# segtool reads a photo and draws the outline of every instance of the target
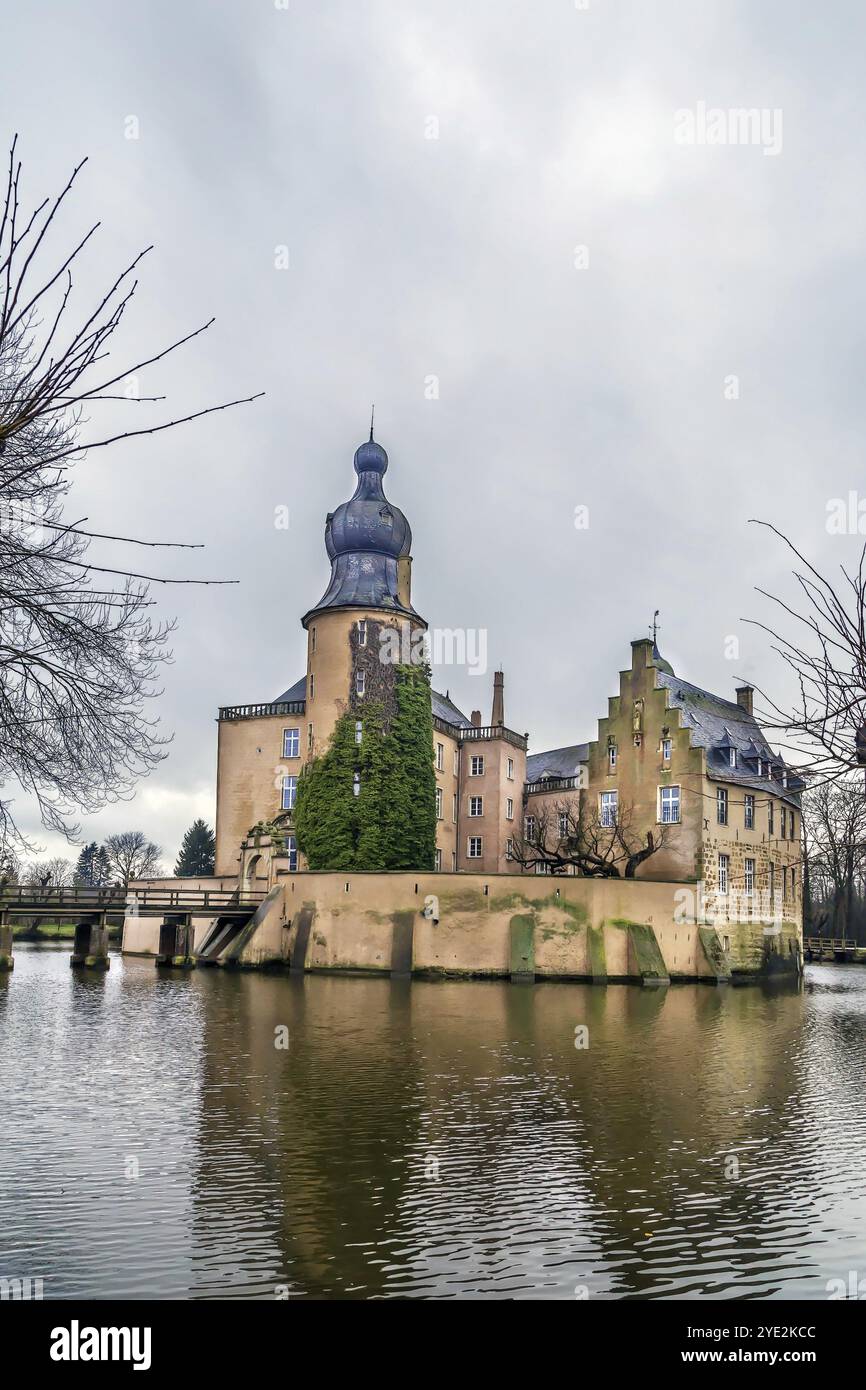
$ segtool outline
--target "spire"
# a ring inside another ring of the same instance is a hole
[[[374,420],[375,404],[373,403],[371,407],[371,415],[370,432],[369,441],[373,443],[374,435],[373,431],[374,429]]]

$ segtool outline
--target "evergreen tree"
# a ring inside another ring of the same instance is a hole
[[[94,868],[94,886],[101,887],[109,886],[111,880],[110,865],[107,852],[105,845],[100,845],[95,859]]]
[[[215,835],[203,819],[196,819],[185,834],[175,868],[175,875],[179,877],[201,877],[213,875],[215,858]]]
[[[73,884],[77,886],[90,887],[96,886],[96,863],[98,855],[98,847],[96,842],[92,842],[81,850],[73,875]]]

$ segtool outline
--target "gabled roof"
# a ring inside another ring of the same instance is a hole
[[[587,763],[589,747],[588,743],[581,743],[526,756],[526,782],[537,782],[545,776],[561,778],[575,776],[581,763]]]
[[[740,705],[722,698],[691,684],[672,674],[659,670],[655,684],[670,691],[670,706],[682,712],[681,722],[689,729],[692,744],[707,749],[707,773],[711,778],[764,790],[772,786],[774,794],[798,804],[798,791],[805,784],[790,771],[789,778],[791,784],[786,788],[781,785],[781,780],[757,776],[757,758],[777,768],[786,768],[783,758],[772,751],[757,720]],[[730,748],[737,750],[737,768],[730,767]]]

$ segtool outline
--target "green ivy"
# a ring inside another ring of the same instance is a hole
[[[294,820],[298,844],[312,870],[398,870],[433,871],[436,828],[432,714],[428,668],[409,665],[394,667],[394,709],[387,724],[379,703],[340,716],[327,750],[304,769],[300,777]],[[363,724],[362,743],[356,743],[355,722],[360,717]],[[360,795],[354,795],[355,773],[360,775]]]

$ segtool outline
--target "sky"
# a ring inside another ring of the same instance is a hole
[[[82,821],[85,839],[140,827],[174,860],[183,831],[197,815],[213,823],[217,707],[273,699],[304,672],[305,637],[298,620],[327,587],[324,516],[353,491],[352,457],[376,405],[376,436],[390,454],[385,489],[413,526],[413,603],[433,627],[486,632],[487,673],[443,667],[434,679],[464,709],[489,713],[493,667],[505,668],[506,722],[530,735],[530,752],[589,738],[658,608],[660,649],[684,678],[729,697],[744,679],[785,697],[784,671],[767,635],[745,620],[776,621],[760,589],[793,597],[785,547],[748,519],[772,520],[828,573],[851,561],[863,538],[827,532],[828,503],[866,489],[862,466],[866,104],[862,75],[866,11],[856,3],[806,4],[783,0],[472,0],[276,0],[145,0],[134,6],[79,0],[20,6],[0,0],[7,58],[0,95],[0,131],[19,134],[26,200],[59,191],[74,165],[88,155],[54,249],[103,222],[76,280],[83,305],[142,247],[153,243],[116,353],[120,368],[215,316],[209,332],[141,377],[141,394],[166,393],[166,403],[109,405],[92,426],[132,428],[261,390],[263,399],[162,434],[91,452],[77,467],[69,509],[97,530],[204,545],[204,551],[145,552],[154,575],[239,580],[223,587],[155,586],[159,614],[178,619],[155,713],[173,738],[168,758],[124,801]],[[76,855],[18,798],[18,818],[48,854]],[[100,542],[98,563],[130,564],[130,550]],[[729,114],[744,107],[764,116],[745,132]]]

